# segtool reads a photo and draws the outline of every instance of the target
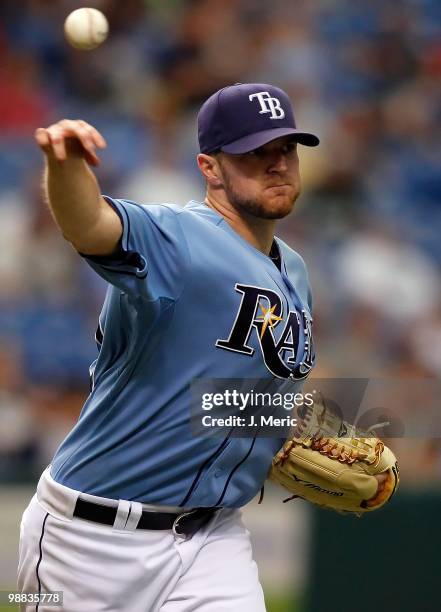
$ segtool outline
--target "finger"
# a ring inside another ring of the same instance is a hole
[[[75,130],[75,134],[79,140],[82,146],[89,155],[93,157],[96,157],[95,149],[96,145],[92,134],[90,130],[78,123]]]
[[[79,120],[79,123],[88,131],[92,138],[96,146],[100,148],[105,148],[107,145],[106,141],[99,131],[94,127],[86,122],[82,120]]]
[[[71,147],[66,147],[66,139],[77,140],[81,146],[84,157],[88,163],[97,166],[100,162],[95,150],[97,146],[101,148],[106,147],[106,142],[99,132],[92,126],[81,120],[74,120],[64,119],[46,128],[39,128],[35,134],[36,141],[45,153],[52,153],[57,160],[62,161],[66,159]]]
[[[48,136],[50,141],[50,145],[52,146],[52,150],[54,155],[57,160],[62,161],[66,159],[65,136],[61,128],[56,125],[47,129]]]
[[[87,162],[96,166],[99,161],[95,151],[95,147],[96,145],[94,141],[93,135],[90,129],[93,126],[89,126],[83,120],[63,120],[57,124],[60,129],[61,128],[65,138],[73,139],[78,141],[82,148],[84,156]]]
[[[50,140],[48,135],[46,129],[42,128],[38,128],[35,133],[35,138],[37,143],[41,148],[46,147],[50,145]]]
[[[100,163],[100,159],[95,152],[93,153],[88,152],[90,151],[85,151],[85,158],[88,164],[92,165],[93,166],[98,166]]]
[[[93,139],[90,132],[86,127],[85,121],[77,120],[63,119],[48,128],[49,132],[58,132],[65,139],[78,139],[85,149],[89,149],[94,147]]]

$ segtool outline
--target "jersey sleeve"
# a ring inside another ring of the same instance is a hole
[[[153,205],[143,206],[131,201],[111,198],[103,196],[119,215],[123,227],[123,231],[118,251],[110,256],[94,256],[81,254],[88,264],[104,279],[124,292],[154,300],[161,297],[177,300],[183,290],[189,258],[189,251],[184,233],[180,224],[177,211],[169,205]]]

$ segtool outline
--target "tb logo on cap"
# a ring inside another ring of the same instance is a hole
[[[282,119],[285,117],[285,113],[282,107],[278,98],[271,97],[268,91],[264,91],[249,95],[249,100],[251,101],[255,98],[257,98],[260,104],[261,109],[258,114],[271,113],[270,119]]]

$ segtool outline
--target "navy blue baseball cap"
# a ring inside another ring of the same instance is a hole
[[[233,154],[246,153],[282,136],[293,135],[296,141],[307,146],[315,146],[319,145],[319,139],[316,135],[297,129],[290,99],[282,89],[268,84],[244,84],[239,83],[222,88],[207,99],[202,106],[198,115],[198,134],[200,151],[207,154],[219,150]]]

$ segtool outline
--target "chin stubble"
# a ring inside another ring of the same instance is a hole
[[[288,215],[292,210],[296,197],[291,202],[288,210],[276,210],[272,211],[265,208],[265,204],[256,200],[252,200],[244,198],[237,193],[236,193],[227,177],[224,177],[225,183],[224,187],[229,201],[237,210],[245,212],[258,218],[269,219],[281,219]]]

